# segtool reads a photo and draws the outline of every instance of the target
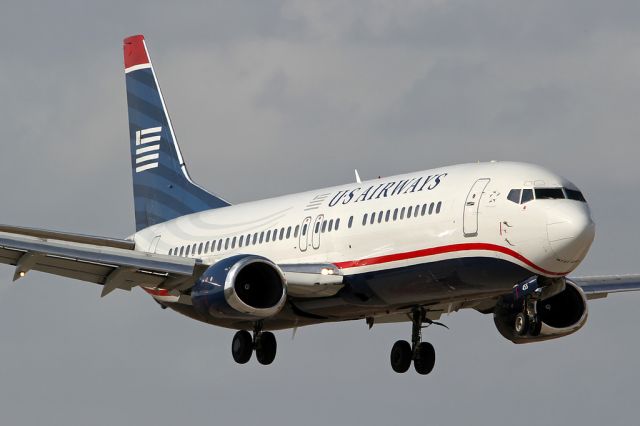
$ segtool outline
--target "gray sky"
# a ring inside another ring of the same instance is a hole
[[[516,1],[511,0],[303,1],[183,1],[37,2],[5,0],[0,3],[0,119],[2,139],[0,146],[0,222],[111,236],[126,236],[134,228],[121,41],[126,35],[144,33],[191,173],[197,181],[234,203],[351,181],[356,166],[364,178],[479,160],[520,160],[540,164],[565,175],[585,191],[597,223],[596,243],[577,274],[639,273],[637,238],[640,137],[640,3],[634,0]],[[230,354],[231,331],[208,326],[161,309],[141,292],[117,292],[101,301],[98,286],[34,273],[17,284],[11,284],[12,269],[1,267],[4,285],[0,286],[0,417],[2,424],[174,425],[188,423],[384,425],[419,421],[431,425],[477,422],[497,425],[532,424],[628,425],[637,417],[640,346],[635,314],[640,295],[619,295],[590,303],[590,320],[578,334],[550,342],[517,346],[500,337],[490,316],[465,311],[443,319],[452,330],[430,329],[424,334],[436,347],[438,359],[433,375],[394,374],[387,357],[394,340],[409,337],[409,325],[381,325],[369,332],[364,322],[315,326],[299,330],[294,342],[290,332],[278,332],[279,354],[272,367],[235,366]]]

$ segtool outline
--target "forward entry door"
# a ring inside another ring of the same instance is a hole
[[[463,217],[463,231],[465,237],[474,237],[478,235],[478,218],[481,199],[485,189],[491,179],[487,178],[483,178],[477,180],[470,189],[465,201]]]

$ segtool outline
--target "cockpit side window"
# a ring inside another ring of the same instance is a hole
[[[521,204],[527,203],[528,202],[534,199],[533,192],[533,190],[531,189],[524,189],[522,192]]]
[[[565,197],[564,193],[561,188],[535,188],[535,197],[537,200],[544,199],[564,199]]]
[[[586,200],[581,192],[582,191],[569,189],[568,188],[564,188],[564,190],[568,199],[582,202],[586,202]]]
[[[511,189],[507,197],[507,199],[517,204],[521,201],[520,200],[521,189]]]

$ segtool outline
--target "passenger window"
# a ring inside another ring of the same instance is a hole
[[[378,223],[381,223],[383,218],[384,212],[382,211],[381,210],[378,214]]]
[[[279,236],[279,240],[283,240],[285,231],[285,227],[281,228]]]
[[[212,240],[211,245],[211,252],[213,253],[215,250],[216,240]]]
[[[209,249],[209,245],[210,243],[211,242],[207,241],[204,248],[204,252],[207,253],[208,253]]]
[[[331,232],[333,229],[333,219],[331,219],[328,224],[328,232]]]
[[[238,242],[238,246],[239,248],[243,247],[244,239],[244,235],[241,235],[239,238]]]
[[[370,220],[369,224],[372,225],[374,224],[375,220],[376,213],[374,212],[375,213],[371,213]]]
[[[198,249],[198,253],[199,255],[202,254],[203,247],[203,243],[200,243]]]
[[[528,202],[534,199],[533,192],[533,190],[531,189],[525,189],[523,190],[522,191],[521,204],[527,203]]]
[[[230,242],[230,238],[226,238],[225,243],[225,250],[228,250],[229,248]]]
[[[286,234],[286,239],[289,239],[291,235],[291,232],[292,228],[290,225],[287,229]]]
[[[270,242],[271,231],[268,230],[266,233],[266,235],[265,242],[268,243]]]
[[[325,233],[327,229],[327,224],[329,223],[325,220],[324,222],[323,220],[322,227],[322,233]]]
[[[424,216],[426,213],[427,208],[427,204],[423,204],[422,207],[421,212],[421,216]]]
[[[435,208],[435,203],[432,202],[429,207],[429,209],[428,214],[431,215],[433,214],[434,206]]]
[[[407,218],[411,218],[413,209],[413,206],[409,206],[407,212]]]
[[[339,229],[340,222],[340,218],[337,218],[335,221],[335,228],[334,226],[335,231],[338,231]]]
[[[223,250],[222,249],[223,240],[221,238],[219,241],[218,239],[218,243],[217,250],[219,251]]]
[[[367,222],[368,214],[365,213],[363,217],[362,224],[364,226],[365,226]]]
[[[352,228],[353,220],[353,216],[350,216],[349,220],[348,221],[348,228],[350,229]]]
[[[442,202],[438,202],[436,206],[436,214],[439,214],[441,210],[442,204]]]
[[[404,219],[405,209],[405,207],[403,207],[400,212],[400,220]]]
[[[561,188],[535,188],[535,199],[565,199],[564,193]]]
[[[316,222],[315,226],[314,233],[318,234],[320,230],[320,222]]]
[[[584,202],[586,202],[586,200],[583,195],[579,190],[574,190],[566,188],[564,188],[565,191],[568,199]]]
[[[414,211],[414,218],[418,217],[419,213],[419,210],[420,206],[418,205],[416,205]]]
[[[302,235],[305,236],[307,235],[308,226],[306,223],[303,227],[302,231]]]
[[[262,231],[259,236],[259,243],[262,244],[264,240],[264,231]]]
[[[233,237],[232,241],[231,246],[232,249],[236,249],[235,248],[237,237]]]
[[[398,217],[398,208],[395,208],[393,214],[393,221],[396,221]]]
[[[171,256],[173,251],[173,249],[169,249],[168,255]]]
[[[387,210],[385,216],[385,222],[389,222],[390,216],[391,211],[389,210]]]
[[[521,189],[511,189],[509,193],[508,194],[507,199],[517,204],[519,204],[520,200]]]
[[[190,253],[191,246],[190,245],[188,246],[187,247],[185,256],[188,257],[189,257]]]
[[[184,252],[184,246],[181,246],[179,252],[179,256],[183,256]]]
[[[258,234],[256,231],[253,236],[252,245],[256,245],[258,242]]]
[[[299,230],[299,225],[296,225],[294,233],[294,238],[298,238]]]

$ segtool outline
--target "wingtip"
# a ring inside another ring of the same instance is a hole
[[[123,40],[124,52],[124,61],[125,69],[131,68],[131,67],[150,63],[149,57],[146,48],[144,41],[145,39],[143,35],[139,34],[127,37]]]

